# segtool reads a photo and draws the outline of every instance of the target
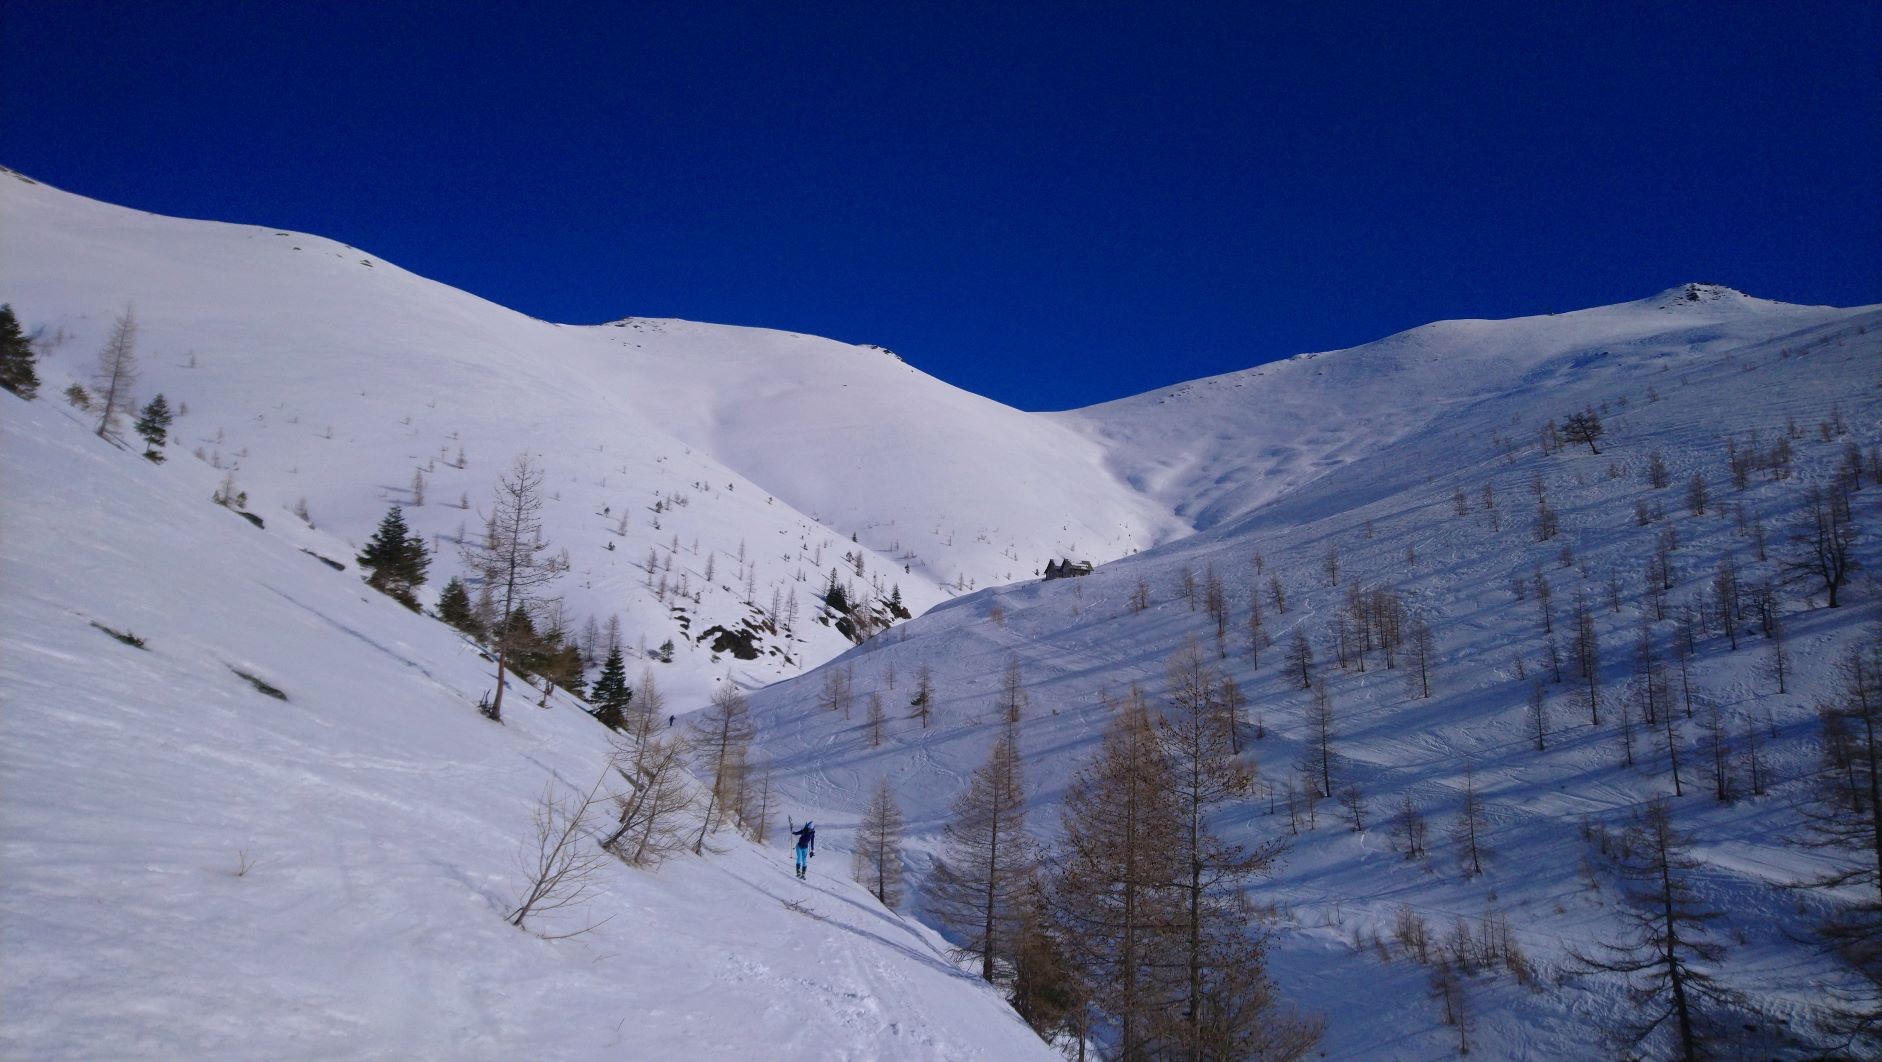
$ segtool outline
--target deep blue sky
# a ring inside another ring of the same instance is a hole
[[[1509,316],[1634,299],[1686,280],[1716,281],[1789,302],[1882,302],[1882,2],[1351,4],[627,4],[8,0],[0,9],[0,162],[72,191],[153,211],[312,230],[541,318],[587,323],[633,314],[772,326],[885,345],[946,380],[1026,408],[1066,408],[1310,350],[1347,346],[1443,317]]]

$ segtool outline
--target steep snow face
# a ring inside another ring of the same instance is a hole
[[[1713,285],[1683,285],[1639,302],[1551,315],[1499,321],[1467,320],[1437,322],[1348,350],[1310,354],[1058,415],[1060,421],[1104,442],[1118,474],[1199,529],[1216,528],[1344,466],[1367,458],[1416,432],[1445,431],[1460,439],[1472,437],[1471,409],[1488,400],[1525,391],[1541,396],[1596,371],[1611,358],[1667,358],[1727,349],[1751,335],[1776,335],[1833,320],[1845,311],[1774,303]]]
[[[550,935],[601,922],[589,935],[550,941],[508,925],[539,793],[584,791],[602,777],[607,740],[581,707],[558,695],[540,710],[523,690],[499,727],[474,710],[490,676],[476,652],[439,623],[413,614],[207,500],[220,473],[186,459],[155,466],[94,436],[54,399],[28,403],[0,392],[5,501],[0,511],[0,899],[0,1055],[25,1058],[385,1058],[1016,1059],[1052,1057],[993,992],[949,963],[932,933],[885,910],[838,874],[841,845],[827,846],[809,883],[792,879],[785,853],[717,835],[718,855],[677,857],[653,873],[606,861],[587,902],[534,923]],[[105,628],[142,639],[141,649],[115,639]]]
[[[1675,823],[1698,837],[1701,902],[1725,913],[1717,935],[1731,956],[1716,972],[1753,1002],[1726,1054],[1763,1057],[1828,1050],[1820,1006],[1845,975],[1807,943],[1813,909],[1783,887],[1825,869],[1825,855],[1789,846],[1819,753],[1816,705],[1835,696],[1835,664],[1850,646],[1873,643],[1882,586],[1874,472],[1855,496],[1863,574],[1836,610],[1783,570],[1806,488],[1831,482],[1852,446],[1869,462],[1882,441],[1882,309],[1802,309],[1729,296],[1691,303],[1680,296],[1519,322],[1444,322],[1354,350],[1296,360],[1069,415],[1169,477],[1161,487],[1176,501],[1219,470],[1249,477],[1224,486],[1209,530],[1070,579],[996,587],[953,601],[811,673],[757,693],[763,745],[786,797],[842,837],[880,777],[891,779],[911,826],[910,875],[925,877],[953,803],[1006,728],[997,702],[1005,663],[1019,661],[1029,700],[1018,728],[1034,831],[1054,835],[1067,782],[1096,749],[1114,699],[1134,684],[1161,704],[1165,661],[1192,641],[1239,686],[1255,791],[1214,823],[1236,842],[1289,841],[1285,865],[1251,897],[1277,910],[1272,958],[1284,994],[1329,1017],[1328,1057],[1424,1059],[1454,1055],[1460,1030],[1441,1023],[1427,975],[1391,937],[1403,910],[1439,933],[1500,915],[1541,976],[1533,990],[1500,973],[1468,979],[1469,1044],[1484,1057],[1607,1058],[1618,1050],[1604,1038],[1634,1012],[1618,978],[1575,975],[1571,953],[1622,937],[1616,877],[1588,846],[1583,823],[1619,830],[1650,795],[1675,791],[1665,723],[1648,728],[1633,682],[1643,630],[1681,702],[1670,727],[1682,769]],[[1407,618],[1433,628],[1429,698],[1407,653],[1339,651],[1337,623],[1354,592],[1396,591]],[[1314,754],[1303,691],[1283,662],[1297,631],[1312,648],[1314,682],[1333,698],[1333,798],[1302,800]],[[1769,583],[1782,616],[1785,681],[1753,610],[1725,628],[1715,621],[1715,578],[1729,556],[1745,593]],[[1488,810],[1485,874],[1466,877],[1452,835],[1468,770]],[[1543,425],[1593,405],[1608,431],[1597,443],[1540,452]],[[1586,602],[1598,647],[1596,726],[1573,650],[1575,602]],[[1407,803],[1428,819],[1432,855],[1409,860],[1396,850],[1388,819]],[[1673,648],[1681,614],[1700,617],[1688,717]],[[931,669],[938,702],[928,728],[910,714],[914,674]],[[852,715],[823,706],[824,677],[835,668],[851,674]],[[1675,543],[1663,613],[1645,568],[1663,541]],[[1709,734],[1716,709],[1731,799],[1718,800]],[[1727,443],[1761,455],[1741,491],[1728,475]],[[1204,602],[1211,574],[1222,581],[1228,606],[1222,640]],[[872,695],[886,704],[890,722],[879,746],[864,721]],[[1547,720],[1546,749],[1536,750],[1528,704],[1539,687]],[[1540,489],[1561,531],[1539,540]],[[1646,478],[1657,450],[1671,485],[1657,490]],[[1356,825],[1339,797],[1350,785],[1365,807]],[[1251,652],[1248,619],[1259,601],[1264,638]],[[1694,476],[1708,484],[1702,513],[1687,500]],[[1550,592],[1546,631],[1537,580]],[[1263,475],[1287,461],[1285,484]],[[1141,580],[1149,607],[1131,604]]]
[[[747,682],[765,681],[836,653],[849,643],[814,619],[817,595],[834,569],[864,597],[900,592],[917,611],[965,588],[1028,577],[1052,557],[1074,552],[1105,560],[1162,539],[1178,528],[1166,512],[1113,479],[1099,443],[1053,420],[1020,412],[938,382],[881,350],[770,330],[636,319],[592,327],[558,326],[515,313],[327,239],[261,228],[165,218],[85,200],[10,173],[0,175],[0,287],[28,327],[46,330],[49,379],[84,378],[115,314],[134,306],[142,365],[141,399],[158,392],[188,409],[174,432],[184,448],[228,474],[269,522],[286,521],[301,499],[341,560],[363,543],[390,504],[406,504],[408,524],[439,548],[429,595],[460,569],[456,541],[477,535],[495,482],[517,453],[532,453],[545,471],[547,538],[571,557],[562,585],[570,627],[618,615],[629,650],[676,641],[675,690],[695,696],[728,670]],[[743,662],[694,642],[709,627],[749,624],[760,629],[761,658]],[[795,597],[799,620],[787,637],[775,631]]]

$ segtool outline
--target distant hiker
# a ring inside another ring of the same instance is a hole
[[[789,831],[796,837],[795,854],[795,863],[796,875],[800,880],[806,877],[808,857],[814,857],[815,831],[813,822],[807,820],[805,826],[800,829],[793,828]]]
[[[676,716],[670,714],[669,719],[669,725],[670,729],[674,724]]]

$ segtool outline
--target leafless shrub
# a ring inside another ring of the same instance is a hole
[[[680,743],[650,739],[630,752],[622,746],[626,743],[617,737],[613,768],[628,785],[628,791],[611,797],[616,814],[616,824],[599,845],[632,866],[653,867],[690,845],[690,816],[694,803]]]
[[[1428,964],[1430,960],[1430,933],[1427,921],[1409,905],[1401,905],[1396,913],[1393,931],[1393,939],[1405,953],[1421,964]]]
[[[546,786],[533,813],[533,837],[519,855],[519,867],[525,883],[520,901],[507,917],[510,924],[524,929],[529,918],[580,905],[588,899],[608,858],[600,846],[588,846],[589,827],[596,807],[601,800],[605,781],[615,768],[612,762],[587,792],[569,796],[561,795],[553,781]],[[545,939],[563,939],[587,933],[600,925],[605,919],[569,932],[545,935]]]
[[[828,920],[813,908],[809,907],[804,901],[781,901],[782,905],[786,910],[822,921]]]

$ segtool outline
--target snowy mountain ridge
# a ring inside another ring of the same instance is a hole
[[[1643,311],[1659,299],[1545,318],[1432,324],[1339,354],[1315,354],[1066,413],[1025,414],[931,378],[887,352],[776,330],[630,317],[593,327],[545,323],[422,278],[342,243],[276,229],[166,218],[73,196],[9,171],[0,184],[0,286],[29,328],[43,329],[53,370],[81,379],[113,316],[134,304],[144,353],[142,392],[163,392],[189,409],[175,432],[184,447],[232,476],[257,512],[283,520],[303,502],[331,556],[357,548],[394,502],[437,554],[426,601],[461,567],[455,545],[476,532],[497,476],[519,452],[541,455],[550,478],[549,539],[573,564],[559,588],[571,626],[618,617],[625,643],[645,656],[673,641],[675,690],[699,697],[727,671],[752,684],[792,674],[849,646],[814,616],[833,569],[870,596],[898,590],[916,613],[968,588],[1031,579],[1058,556],[1104,562],[1235,518],[1471,399],[1509,386],[1569,349],[1684,325],[1700,330],[1754,307],[1811,321],[1825,312],[1749,299],[1678,301],[1675,321]],[[748,624],[763,626],[758,660],[726,658],[693,640],[711,628]]]
[[[1718,564],[1735,556],[1748,586],[1781,586],[1790,686],[1779,694],[1763,636],[1714,626],[1696,639],[1694,715],[1674,744],[1697,759],[1705,713],[1717,708],[1740,760],[1755,737],[1774,782],[1720,802],[1689,776],[1680,810],[1710,863],[1705,897],[1728,914],[1757,1054],[1826,1051],[1820,994],[1841,975],[1801,946],[1809,916],[1782,887],[1813,864],[1780,845],[1816,755],[1815,704],[1834,696],[1834,661],[1869,636],[1882,557],[1870,535],[1844,608],[1829,610],[1781,568],[1806,491],[1882,442],[1882,309],[1789,306],[1699,284],[1614,306],[1506,321],[1452,321],[1069,412],[1024,414],[928,377],[886,352],[787,332],[636,318],[585,327],[538,322],[314,236],[148,216],[19,180],[0,180],[0,297],[43,332],[42,400],[28,407],[2,395],[5,757],[8,972],[9,1049],[40,1055],[245,1055],[256,1045],[218,1026],[218,999],[283,1016],[270,1053],[511,1057],[541,1028],[565,1029],[548,1055],[603,1058],[622,1050],[616,1021],[640,1020],[650,1054],[728,1057],[778,1045],[785,1057],[1023,1057],[1029,1034],[943,959],[934,937],[838,883],[795,894],[776,853],[748,849],[609,877],[605,903],[626,913],[597,937],[596,975],[578,971],[565,948],[501,925],[509,861],[542,784],[586,785],[606,755],[601,732],[568,697],[513,707],[499,730],[474,715],[490,668],[465,641],[362,587],[350,560],[391,503],[436,547],[435,592],[511,454],[529,451],[549,470],[548,538],[571,555],[559,589],[575,617],[614,615],[683,714],[724,681],[756,688],[758,740],[787,814],[816,817],[835,865],[875,781],[890,778],[910,824],[911,913],[926,913],[926,880],[951,804],[1004,728],[993,701],[1010,660],[1026,676],[1021,741],[1033,829],[1049,840],[1068,780],[1095,748],[1112,698],[1133,683],[1159,698],[1164,660],[1194,641],[1241,687],[1259,793],[1216,823],[1235,840],[1288,839],[1287,863],[1251,897],[1274,912],[1272,959],[1282,993],[1336,1021],[1325,1045],[1329,1058],[1451,1058],[1462,1036],[1493,1057],[1599,1057],[1627,1002],[1618,980],[1574,976],[1568,954],[1614,932],[1613,889],[1585,859],[1584,831],[1616,826],[1670,781],[1645,733],[1624,766],[1614,712],[1631,695],[1630,649],[1641,631],[1667,646],[1682,607],[1704,615]],[[147,393],[190,405],[162,467],[105,445],[59,403],[127,302],[136,308]],[[1437,925],[1504,921],[1543,979],[1474,978],[1462,1027],[1439,1021],[1425,971],[1390,943],[1403,910]],[[1387,592],[1433,630],[1434,693],[1422,697],[1371,648],[1340,665],[1339,625],[1354,592]],[[1548,583],[1558,626],[1579,599],[1601,639],[1605,723],[1587,721],[1572,680],[1542,683],[1551,743],[1531,753],[1528,704],[1550,656],[1536,595]],[[1470,764],[1490,808],[1488,870],[1460,876],[1452,850],[1406,860],[1381,823],[1407,800],[1445,829]],[[1298,631],[1339,714],[1338,779],[1370,805],[1347,822],[1337,795],[1299,805],[1309,697],[1280,666]],[[904,594],[917,617],[855,647],[817,617],[830,571],[855,588]],[[839,671],[857,706],[876,693],[892,711],[883,743],[822,702]],[[712,624],[783,622],[746,661],[693,640]],[[1551,422],[1594,408],[1607,426],[1599,447],[1548,441]],[[1661,616],[1641,572],[1670,534],[1674,579]],[[841,1035],[826,1043],[802,1036],[790,1000],[808,994]],[[911,718],[907,683],[925,665],[938,691],[929,726]],[[207,500],[230,480],[249,493],[259,532]],[[1033,570],[1065,555],[1105,562],[1087,577],[1038,582]],[[1726,441],[1759,461],[1742,486],[1728,484]],[[1223,584],[1224,627],[1201,604],[1211,574]],[[1713,494],[1694,510],[1682,495],[1696,475]],[[1670,487],[1646,482],[1657,453]]]
[[[844,569],[861,590],[884,597],[897,588],[917,611],[969,586],[1029,577],[1050,558],[1072,551],[1108,559],[1181,532],[1175,519],[1114,482],[1098,445],[1059,424],[956,389],[875,350],[774,330],[631,318],[596,327],[547,324],[413,275],[363,252],[325,239],[263,228],[169,219],[75,197],[17,175],[0,181],[0,286],[29,329],[43,329],[50,371],[81,379],[114,316],[135,306],[146,395],[160,391],[188,408],[175,432],[185,448],[233,476],[259,514],[284,521],[303,498],[316,526],[357,548],[391,503],[406,505],[408,522],[438,547],[430,594],[458,569],[455,541],[477,530],[495,480],[518,452],[543,456],[552,493],[546,518],[553,546],[570,550],[573,568],[560,589],[574,619],[620,617],[630,649],[678,642],[675,688],[700,694],[729,668],[751,683],[789,673],[848,644],[812,617],[831,569]],[[735,625],[762,609],[773,627],[785,624],[772,605],[797,615],[789,637],[770,635],[760,660],[715,659],[690,638],[713,624]]]

